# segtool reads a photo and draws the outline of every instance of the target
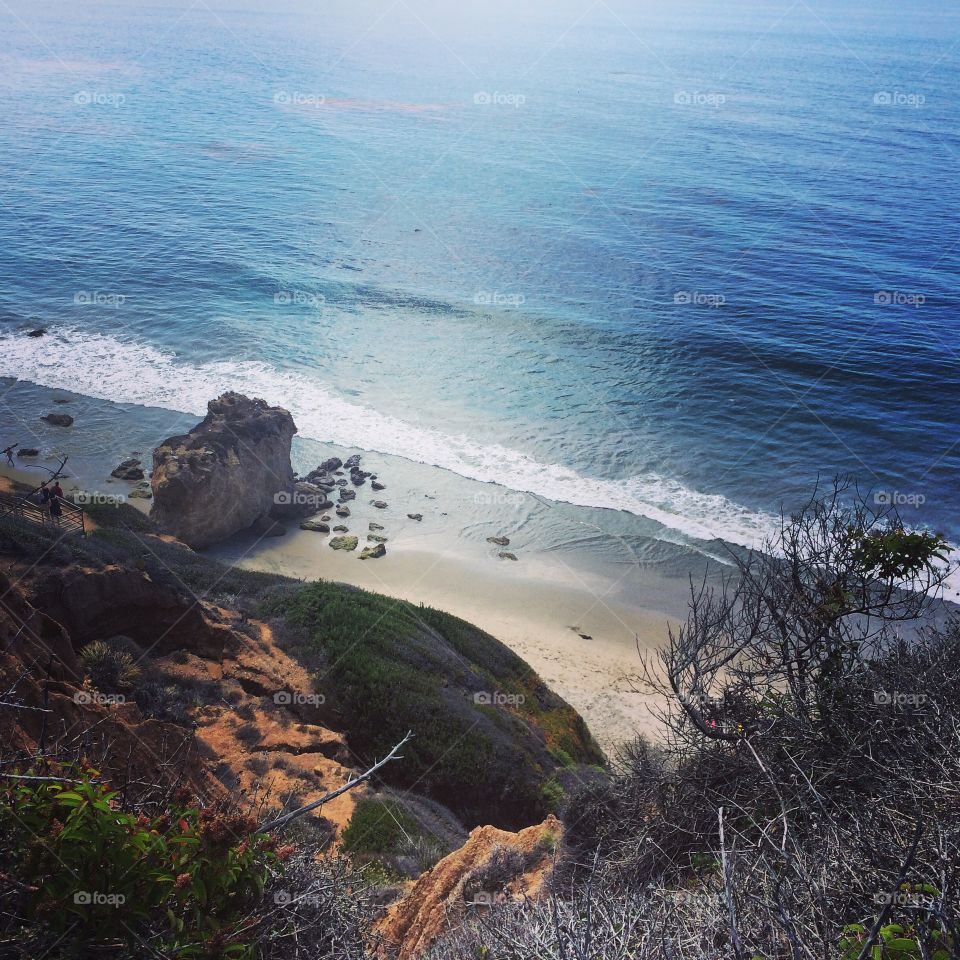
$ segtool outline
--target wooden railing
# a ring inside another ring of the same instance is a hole
[[[85,537],[85,527],[84,510],[59,497],[61,514],[58,518],[51,514],[48,503],[42,505],[31,500],[14,494],[0,492],[0,519],[10,516],[49,528],[60,528],[69,533],[78,533]]]

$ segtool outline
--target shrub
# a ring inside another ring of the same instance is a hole
[[[87,675],[97,690],[105,694],[114,694],[128,692],[133,688],[141,673],[134,663],[132,655],[128,652],[114,647],[103,641],[94,641],[86,646],[81,653],[80,659]]]
[[[94,953],[124,939],[135,954],[147,942],[151,952],[181,956],[252,957],[251,937],[270,864],[276,862],[275,840],[255,834],[256,824],[249,817],[218,808],[197,808],[182,798],[151,814],[122,809],[119,792],[99,781],[97,770],[68,767],[50,780],[17,780],[0,797],[0,842],[5,868],[14,871],[18,883],[15,912],[27,927],[58,934],[67,931],[78,952]]]

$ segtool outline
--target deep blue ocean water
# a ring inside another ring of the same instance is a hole
[[[105,400],[196,414],[223,388],[252,392],[293,409],[302,438],[395,455],[584,508],[615,507],[618,530],[635,515],[645,535],[692,543],[714,537],[751,544],[768,528],[770,515],[802,498],[819,476],[851,471],[866,486],[898,496],[909,521],[960,538],[960,365],[958,175],[960,156],[960,11],[930,2],[655,4],[629,2],[445,5],[409,0],[360,0],[349,5],[160,2],[80,5],[14,1],[0,21],[0,375]],[[6,397],[0,417],[14,432],[20,415]],[[32,340],[22,333],[41,324],[52,335]]]

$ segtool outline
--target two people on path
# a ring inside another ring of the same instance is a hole
[[[55,524],[59,524],[62,513],[62,508],[61,503],[64,498],[64,492],[57,479],[52,488],[47,486],[48,482],[44,482],[41,486],[39,491],[40,503],[42,507],[47,507],[51,518]]]

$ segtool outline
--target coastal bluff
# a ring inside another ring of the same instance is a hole
[[[151,517],[158,529],[196,548],[208,547],[269,517],[278,502],[290,501],[295,479],[290,460],[292,436],[298,431],[288,410],[233,392],[228,392],[209,402],[207,416],[185,435],[169,437],[153,450],[152,501]]]

